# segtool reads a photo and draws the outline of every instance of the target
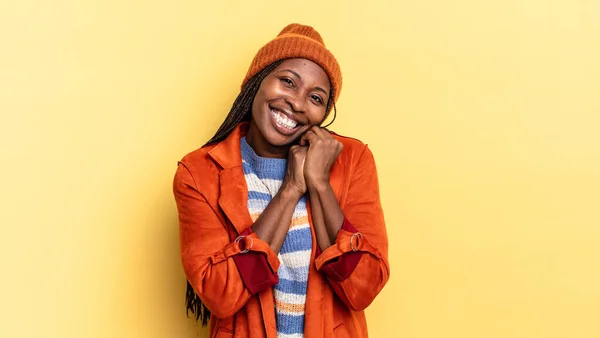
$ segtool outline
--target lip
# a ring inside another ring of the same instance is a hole
[[[300,125],[302,125],[306,124],[306,123],[300,120],[296,114],[294,114],[288,109],[284,107],[280,107],[276,105],[269,104],[268,106],[269,110],[276,110],[281,112],[285,114],[289,118],[293,120]]]
[[[289,112],[287,112],[278,108],[269,106],[269,110],[268,112],[269,118],[274,129],[279,133],[283,135],[288,136],[292,135],[298,131],[302,126],[303,125],[299,122],[297,120],[294,116],[290,116]],[[275,110],[283,113],[287,116],[294,120],[297,124],[295,128],[293,129],[289,129],[285,127],[280,125],[275,119],[273,112],[271,111]]]

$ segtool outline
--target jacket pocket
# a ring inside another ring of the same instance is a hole
[[[333,333],[333,337],[338,338],[350,338],[350,336],[343,323],[341,323],[334,328]]]
[[[217,328],[216,334],[215,334],[214,338],[231,338],[234,336],[234,332],[231,330],[224,328]]]

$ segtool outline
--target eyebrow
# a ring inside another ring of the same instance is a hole
[[[281,71],[286,71],[291,73],[300,80],[302,79],[300,75],[296,72],[292,70],[288,69],[284,69]],[[315,86],[315,90],[323,92],[327,97],[329,95],[327,91],[326,90],[322,88],[317,86],[316,88]]]

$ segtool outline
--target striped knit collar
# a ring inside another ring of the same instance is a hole
[[[247,162],[252,169],[259,177],[264,176],[283,179],[287,166],[287,159],[260,157],[246,141],[246,137],[242,137],[240,140],[241,152],[243,161]]]

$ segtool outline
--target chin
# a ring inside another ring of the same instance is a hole
[[[269,130],[266,134],[265,137],[266,141],[270,144],[274,146],[285,146],[291,144],[296,138],[294,135],[290,136],[280,135],[277,131],[273,130]]]

